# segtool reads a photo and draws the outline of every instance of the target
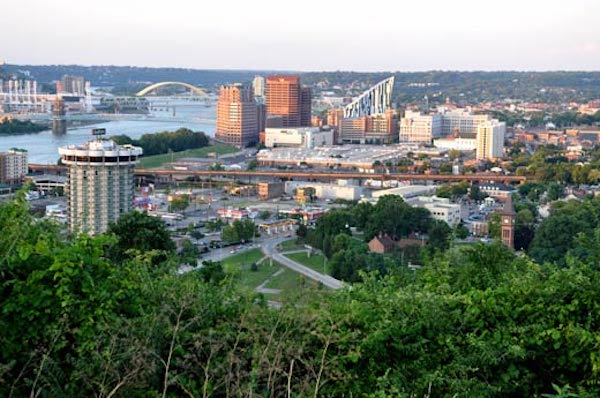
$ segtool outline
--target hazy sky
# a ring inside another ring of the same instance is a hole
[[[3,0],[2,21],[0,25],[0,58],[7,63],[164,66],[229,69],[408,71],[437,69],[452,70],[600,70],[600,0],[344,0],[99,0]]]

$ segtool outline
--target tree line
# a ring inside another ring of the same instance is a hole
[[[152,134],[144,134],[138,139],[133,139],[126,135],[120,135],[112,136],[111,139],[120,145],[129,144],[142,147],[145,156],[167,153],[199,148],[209,145],[209,138],[202,132],[194,132],[186,128],[181,128],[173,132],[166,131]]]
[[[35,123],[29,120],[23,121],[16,119],[5,119],[0,122],[0,135],[6,135],[23,134],[40,132],[48,129],[48,127],[40,124]]]

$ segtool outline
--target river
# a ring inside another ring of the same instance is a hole
[[[123,120],[116,120],[79,127],[69,128],[65,135],[54,135],[50,129],[37,133],[8,136],[0,136],[0,151],[4,151],[9,148],[14,147],[26,149],[29,153],[29,162],[39,164],[56,164],[59,157],[58,152],[58,147],[66,145],[83,143],[91,138],[90,132],[92,128],[106,128],[107,136],[125,134],[133,138],[139,138],[142,134],[164,131],[171,131],[184,127],[196,131],[203,131],[209,136],[214,136],[216,113],[215,104],[208,106],[203,103],[196,103],[171,101],[176,107],[176,113],[174,117],[172,108],[163,107],[158,110],[154,107],[149,116],[140,115],[140,119],[131,120],[133,115],[126,115]]]

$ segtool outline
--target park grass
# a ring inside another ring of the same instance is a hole
[[[303,245],[297,243],[297,238],[292,238],[294,239],[287,240],[282,242],[278,245],[281,251],[287,251],[300,249],[304,249]]]
[[[319,273],[324,273],[324,256],[319,253],[314,253],[308,256],[307,252],[300,252],[287,254],[285,256],[297,262],[310,268]],[[325,270],[328,270],[328,265],[326,259],[325,262]]]
[[[256,248],[238,253],[223,259],[222,264],[226,272],[234,275],[240,285],[252,289],[254,289],[280,269],[280,264],[274,263],[272,267],[267,260],[257,266],[257,270],[252,272],[251,267],[252,263],[256,263],[264,256],[260,249]]]
[[[278,275],[273,277],[265,286],[267,288],[282,290],[278,295],[270,295],[269,299],[285,302],[293,303],[293,305],[305,304],[313,300],[318,299],[322,294],[326,294],[329,290],[321,285],[317,282],[298,273],[288,268],[283,268],[283,272]]]
[[[260,249],[257,248],[238,253],[225,258],[221,261],[226,272],[234,276],[237,285],[242,289],[252,291],[264,282],[268,280],[265,286],[267,288],[278,289],[282,291],[278,294],[266,294],[266,297],[270,300],[295,302],[300,303],[306,303],[314,298],[319,292],[323,292],[328,290],[309,278],[307,278],[275,261],[271,263],[270,259],[266,259],[259,264],[256,271],[251,270],[252,263],[257,262],[265,256]],[[281,269],[283,271],[278,275],[272,276]]]
[[[199,148],[164,154],[154,155],[141,158],[138,165],[139,168],[156,168],[162,166],[167,163],[183,158],[192,157],[207,157],[208,153],[214,152],[218,155],[233,153],[237,152],[239,149],[229,145],[218,143],[217,144]]]

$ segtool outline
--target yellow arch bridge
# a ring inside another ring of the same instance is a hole
[[[182,82],[178,82],[169,81],[163,82],[155,83],[141,90],[134,95],[140,97],[144,96],[153,91],[159,88],[167,86],[177,86],[184,87],[188,89],[193,93],[200,96],[207,96],[207,93],[198,87],[195,86],[188,83]]]

